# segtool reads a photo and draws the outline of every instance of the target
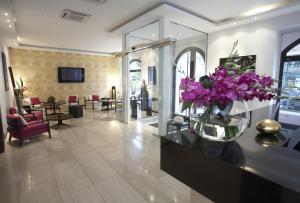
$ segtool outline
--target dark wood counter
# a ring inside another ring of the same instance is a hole
[[[270,146],[261,138],[265,138],[256,130],[255,125],[257,121],[268,117],[273,110],[271,106],[252,111],[251,124],[243,136],[232,142],[222,143],[208,141],[187,131],[176,133],[161,137],[161,169],[213,201],[219,203],[257,203],[261,202],[266,203],[279,203],[283,202],[300,203],[300,131],[296,129],[284,128],[282,132],[271,139],[273,141],[278,143]]]

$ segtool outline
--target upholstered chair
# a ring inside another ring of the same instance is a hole
[[[30,113],[29,113],[24,110],[23,111],[22,113],[25,120],[30,123],[37,122],[42,122],[44,121],[43,116],[43,111],[39,110],[35,111],[33,111]],[[9,114],[13,115],[14,114],[19,114],[17,109],[16,107],[13,107],[9,108]]]
[[[92,105],[93,109],[95,109],[95,105],[97,104],[100,105],[101,104],[100,97],[99,95],[92,95]]]
[[[38,97],[32,97],[31,99],[30,97],[30,102],[32,107],[35,108],[41,108],[42,106],[41,105],[42,103]]]
[[[77,100],[77,96],[69,96],[67,100],[67,103],[71,106],[75,105],[79,105],[79,97]]]
[[[22,121],[22,117],[19,115],[13,114],[8,114],[7,117],[7,122],[8,126],[7,128],[7,132],[9,132],[9,142],[11,142],[11,138],[13,137],[19,140],[19,146],[21,146],[24,140],[30,139],[43,133],[48,133],[50,139],[51,137],[51,133],[49,125],[49,123],[43,122],[39,122],[29,125],[24,124],[24,121]]]

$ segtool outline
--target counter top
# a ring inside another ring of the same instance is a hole
[[[244,134],[235,141],[225,143],[209,141],[198,136],[188,131],[188,130],[177,133],[170,134],[162,137],[161,144],[162,148],[171,143],[175,144],[182,148],[192,153],[201,155],[213,160],[217,160],[255,175],[296,192],[300,194],[300,130],[285,125],[280,133],[273,136],[266,136],[259,133],[256,129],[255,124],[262,119],[268,118],[273,110],[273,106],[269,106],[251,112],[251,122]],[[163,156],[162,161],[165,160]]]

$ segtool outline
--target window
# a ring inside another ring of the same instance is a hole
[[[282,96],[298,97],[300,94],[300,39],[298,39],[282,51],[281,56],[281,61],[279,79],[280,82],[278,87],[282,88],[281,93]],[[280,102],[280,107],[276,117],[279,121],[285,125],[291,125],[298,126],[300,121],[300,100],[285,99],[281,99]]]
[[[140,95],[141,77],[141,61],[137,59],[135,59],[131,61],[129,66],[130,72],[130,96],[136,96]]]
[[[177,57],[175,61],[174,82],[174,105],[174,113],[178,114],[187,115],[188,115],[188,112],[181,112],[182,106],[181,97],[181,93],[179,87],[182,78],[188,77],[193,78],[198,81],[201,76],[205,75],[206,70],[205,69],[205,55],[204,51],[198,48],[194,47],[189,47],[180,52]]]

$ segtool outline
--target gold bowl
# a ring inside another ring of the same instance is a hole
[[[277,122],[273,120],[269,119],[264,119],[256,123],[256,127],[259,132],[269,134],[275,134],[280,132],[281,130],[281,125]]]

